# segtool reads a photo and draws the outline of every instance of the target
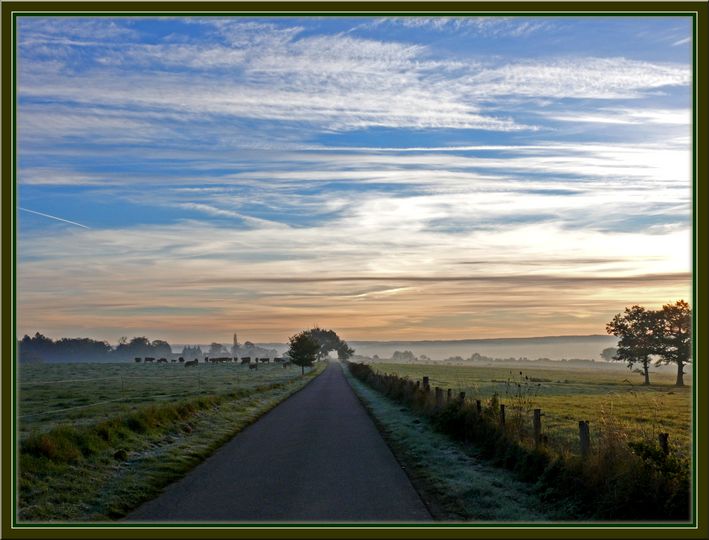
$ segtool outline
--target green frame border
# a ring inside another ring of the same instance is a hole
[[[2,114],[2,157],[0,189],[0,220],[2,244],[2,274],[0,285],[2,304],[2,340],[0,345],[2,404],[0,514],[2,526],[0,536],[6,538],[213,538],[255,537],[262,538],[357,538],[373,536],[387,538],[565,538],[571,535],[578,538],[709,538],[709,518],[705,510],[709,505],[709,454],[707,450],[709,398],[708,367],[702,364],[704,349],[699,332],[707,301],[702,278],[706,278],[706,254],[699,242],[709,237],[706,218],[707,158],[698,150],[707,146],[707,100],[698,90],[707,88],[707,32],[709,5],[705,1],[611,2],[436,2],[429,0],[418,2],[218,2],[214,1],[148,2],[17,1],[7,0],[1,4]],[[635,16],[691,16],[693,20],[694,49],[693,54],[693,252],[694,256],[693,289],[693,403],[694,503],[692,523],[636,523],[480,524],[436,523],[428,525],[370,524],[256,524],[212,525],[203,523],[124,525],[112,523],[17,524],[15,516],[14,405],[16,342],[15,313],[16,259],[15,224],[16,192],[15,90],[14,68],[16,64],[15,25],[17,15],[30,16],[153,16],[157,15],[246,16],[395,16],[433,14],[443,16]]]

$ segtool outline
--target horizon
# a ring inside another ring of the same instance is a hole
[[[171,342],[210,343],[215,335],[243,335],[255,343],[273,343],[315,325],[333,329],[346,341],[447,341],[602,335],[608,320],[634,303],[653,309],[692,297],[692,17],[523,17],[60,17],[19,15],[17,51],[17,334],[98,336],[115,343],[121,336],[148,335]]]

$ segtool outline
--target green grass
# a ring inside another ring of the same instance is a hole
[[[629,440],[656,440],[659,432],[667,432],[674,451],[684,456],[690,455],[691,441],[691,387],[674,387],[675,377],[671,372],[654,373],[651,387],[644,387],[639,384],[639,376],[617,365],[605,366],[601,365],[585,370],[571,368],[555,369],[530,366],[518,367],[459,366],[435,364],[399,364],[378,362],[370,364],[378,373],[388,373],[419,381],[424,375],[429,377],[431,387],[451,388],[456,396],[461,391],[466,392],[466,398],[488,400],[497,392],[501,403],[506,404],[508,416],[518,415],[527,437],[532,428],[532,409],[539,408],[543,411],[542,426],[550,446],[561,452],[575,453],[578,448],[578,420],[588,420],[594,445],[594,433],[610,426]]]
[[[236,364],[201,364],[197,367],[185,368],[183,364],[138,364],[132,363],[94,364],[62,364],[20,365],[18,372],[18,410],[20,439],[33,430],[45,431],[56,425],[68,422],[73,425],[90,424],[141,408],[148,402],[159,404],[202,396],[225,395],[237,389],[243,391],[269,384],[283,383],[300,377],[300,368],[293,366],[285,369],[275,364],[260,365],[258,371]]]
[[[239,366],[201,366],[187,370],[178,364],[164,366],[75,364],[71,365],[32,366],[22,369],[21,382],[83,380],[79,382],[22,385],[20,395],[18,520],[23,522],[50,521],[97,521],[119,518],[143,502],[156,496],[164,486],[179,478],[250,423],[322,372],[324,364],[320,364],[303,378],[299,368],[285,369],[279,366],[262,366],[251,372]],[[102,374],[144,376],[137,384],[110,387],[98,377]],[[120,398],[122,392],[124,400],[75,409],[61,410],[81,403]],[[197,369],[202,383],[189,385],[178,379],[178,375],[195,378]],[[46,399],[44,412],[39,405],[40,396]],[[48,413],[24,417],[29,411]],[[178,395],[167,399],[169,393]]]
[[[353,389],[372,416],[399,460],[404,466],[420,494],[436,519],[448,521],[500,521],[504,522],[523,521],[546,521],[563,516],[561,507],[544,504],[535,493],[531,485],[517,480],[512,472],[488,465],[476,456],[474,448],[467,447],[434,430],[429,421],[379,393],[357,379],[345,367],[344,372]]]

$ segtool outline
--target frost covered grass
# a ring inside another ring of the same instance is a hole
[[[365,364],[347,363],[350,373],[360,381],[403,407],[402,412],[410,411],[422,421],[427,418],[433,427],[441,433],[478,449],[478,453],[487,463],[513,471],[518,479],[534,484],[540,499],[553,505],[559,515],[564,514],[575,520],[613,520],[686,521],[690,515],[690,465],[688,459],[673,448],[662,448],[658,441],[633,439],[613,415],[600,419],[595,442],[581,455],[559,450],[548,444],[541,432],[531,438],[524,418],[517,413],[530,407],[529,396],[523,393],[508,402],[504,410],[496,393],[489,400],[452,399],[441,400],[442,395],[424,384],[392,374],[377,373]]]
[[[463,445],[436,431],[427,419],[413,413],[408,409],[377,392],[351,375],[348,370],[344,369],[348,381],[379,426],[393,451],[406,470],[435,517],[449,521],[544,521],[559,516],[559,509],[548,508],[534,492],[533,485],[517,480],[512,472],[488,465],[477,457],[474,449]]]
[[[249,384],[218,394],[198,395],[166,402],[137,404],[106,418],[104,412],[92,422],[73,423],[69,420],[52,424],[49,429],[42,431],[35,429],[25,435],[19,442],[18,491],[17,514],[20,522],[66,522],[99,521],[119,518],[143,502],[156,496],[164,486],[178,479],[244,428],[293,393],[300,389],[324,369],[324,364],[319,364],[304,377],[299,376],[256,386]]]

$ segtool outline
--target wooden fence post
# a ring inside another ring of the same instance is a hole
[[[422,385],[425,391],[430,391],[429,377],[424,375]]]
[[[538,446],[541,444],[541,409],[534,409],[534,416],[533,420],[534,436],[535,445]]]
[[[668,438],[669,434],[667,433],[659,433],[658,437],[659,441],[659,444],[662,452],[665,456],[669,454]]]
[[[482,414],[482,409],[481,400],[476,400],[476,408],[477,412],[479,415]]]
[[[581,457],[587,457],[590,451],[590,440],[589,425],[589,421],[579,421],[579,429],[580,445]]]
[[[505,425],[505,406],[504,404],[500,404],[500,425],[504,427]]]
[[[465,392],[460,392],[458,398],[461,404],[464,402],[466,394]]]
[[[451,389],[447,389],[447,400],[446,398],[447,403],[450,403],[452,399],[452,391]]]
[[[443,405],[443,390],[439,387],[435,387],[435,400],[436,408],[441,408]]]

